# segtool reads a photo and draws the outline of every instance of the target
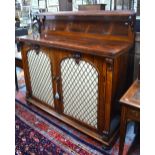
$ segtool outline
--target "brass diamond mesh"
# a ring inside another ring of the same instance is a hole
[[[91,64],[84,61],[79,61],[78,65],[73,58],[66,58],[68,59],[64,59],[61,63],[61,69],[62,89],[63,95],[64,113],[77,119],[83,122],[96,128],[97,128],[97,114],[98,94],[98,73],[94,67]]]
[[[52,83],[52,79],[51,66],[49,57],[44,53],[40,51],[37,55],[34,50],[32,50],[28,52],[28,62],[30,77],[31,82],[32,94],[34,96],[40,100],[54,107],[53,90]]]

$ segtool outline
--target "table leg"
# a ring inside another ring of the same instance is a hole
[[[15,79],[16,91],[20,90],[19,89],[18,85],[18,81],[17,77],[16,66],[15,69]]]
[[[119,155],[122,155],[123,154],[124,144],[126,132],[126,124],[127,126],[126,114],[127,110],[126,112],[126,107],[122,106],[121,117],[120,132],[120,138],[119,151]]]

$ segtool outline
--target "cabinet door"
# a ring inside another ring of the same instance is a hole
[[[36,99],[41,101],[41,102],[50,106],[54,108],[54,101],[53,92],[53,88],[52,75],[53,77],[52,70],[52,64],[51,60],[49,56],[49,50],[45,48],[40,48],[42,49],[36,50],[32,49],[27,52],[27,57],[28,67],[31,89],[31,93],[32,97]]]
[[[98,124],[98,97],[99,85],[98,87],[99,79],[99,74],[96,68],[93,64],[93,58],[83,56],[82,59],[78,58],[78,54],[77,56],[76,54],[77,58],[73,57],[66,57],[61,60],[60,67],[61,78],[62,92],[63,112],[66,115],[81,122],[94,128],[97,128]]]

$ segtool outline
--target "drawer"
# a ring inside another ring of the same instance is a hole
[[[140,119],[140,111],[138,110],[132,109],[128,109],[128,118],[130,118],[134,120],[139,121]]]

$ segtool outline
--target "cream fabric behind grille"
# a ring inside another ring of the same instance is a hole
[[[44,102],[54,107],[53,90],[52,83],[52,79],[51,66],[49,57],[44,53],[40,51],[39,54],[35,54],[37,53],[33,50],[32,50],[28,52],[28,61],[30,76],[32,91],[32,95]]]
[[[94,127],[97,128],[97,114],[98,94],[98,73],[94,67],[90,64],[84,61],[80,61],[78,65],[73,58],[67,58],[61,62],[61,72],[63,97],[64,109],[64,113],[84,122],[85,123]]]

